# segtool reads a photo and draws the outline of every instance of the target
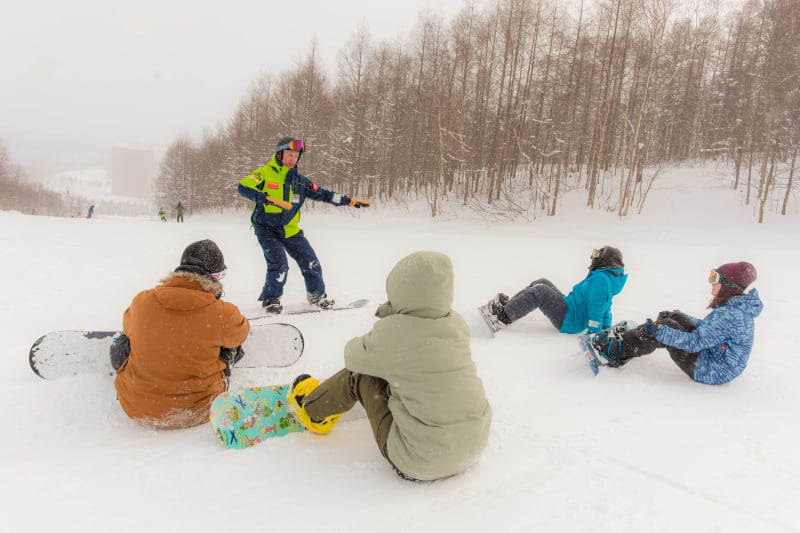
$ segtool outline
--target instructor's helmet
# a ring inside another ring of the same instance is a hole
[[[305,149],[305,145],[303,141],[292,137],[281,137],[277,144],[275,149],[276,151],[275,156],[278,163],[282,164],[283,151],[287,149],[291,150],[295,150],[299,152],[298,163]]]

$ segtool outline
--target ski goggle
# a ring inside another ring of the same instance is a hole
[[[227,271],[227,269],[217,273],[213,273],[212,272],[211,277],[218,281],[224,279],[226,275]]]
[[[291,150],[295,151],[304,152],[305,146],[304,142],[301,140],[295,140],[293,141],[289,141],[288,143],[281,145],[276,148],[276,152],[284,150]]]
[[[709,276],[709,284],[715,285],[720,283],[736,291],[740,292],[744,292],[747,288],[733,281],[728,279],[723,276],[716,270],[711,270]]]
[[[602,249],[601,250],[595,249],[593,249],[590,256],[591,259],[596,259],[600,257]]]

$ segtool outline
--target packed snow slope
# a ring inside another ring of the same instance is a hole
[[[341,424],[327,437],[304,433],[273,440],[243,451],[223,449],[206,425],[182,430],[152,430],[130,421],[117,405],[111,377],[86,376],[46,382],[31,373],[26,356],[33,341],[47,331],[69,329],[118,329],[125,309],[136,292],[153,286],[176,266],[185,245],[209,237],[221,245],[228,267],[224,297],[255,317],[265,264],[245,212],[188,217],[183,225],[156,218],[106,218],[99,202],[92,220],[0,213],[1,273],[5,284],[0,319],[3,335],[0,415],[4,426],[0,450],[0,530],[77,532],[290,531],[295,529],[345,532],[516,531],[640,532],[645,531],[800,531],[800,470],[797,415],[800,411],[797,266],[800,223],[795,204],[791,216],[768,215],[765,224],[757,224],[752,207],[743,206],[742,193],[730,190],[726,170],[709,168],[668,171],[650,193],[644,213],[621,219],[612,213],[586,209],[583,190],[567,196],[557,216],[510,223],[487,223],[462,213],[431,219],[411,209],[377,205],[371,209],[307,209],[301,224],[322,261],[329,293],[341,302],[369,297],[371,305],[359,310],[268,319],[295,323],[306,337],[306,352],[299,364],[287,369],[242,370],[234,374],[232,388],[286,382],[303,371],[324,378],[342,367],[344,342],[371,329],[375,306],[385,299],[384,279],[395,263],[413,250],[438,250],[452,257],[456,278],[455,308],[472,326],[472,351],[494,412],[490,442],[478,465],[461,475],[424,486],[400,480],[380,456],[365,418]],[[534,313],[491,338],[474,309],[500,291],[512,293],[538,277],[548,277],[566,292],[585,276],[591,249],[608,244],[622,249],[630,281],[614,302],[614,318],[639,321],[675,307],[701,318],[710,299],[709,270],[727,262],[746,260],[756,265],[765,312],[756,320],[756,340],[749,366],[739,379],[725,386],[700,385],[687,379],[663,351],[592,377],[573,337],[555,331],[540,313]],[[292,264],[284,301],[302,302],[304,291],[298,269]]]

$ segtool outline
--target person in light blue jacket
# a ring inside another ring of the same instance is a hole
[[[488,318],[496,330],[509,325],[538,308],[560,332],[571,334],[587,331],[591,333],[612,326],[612,298],[621,292],[627,280],[621,251],[609,245],[592,251],[589,272],[584,280],[575,285],[570,293],[566,296],[550,281],[544,278],[536,280],[510,298],[503,293],[499,293],[487,304]]]
[[[727,263],[711,271],[709,281],[712,285],[713,298],[709,305],[711,312],[703,319],[692,317],[679,311],[662,311],[655,322],[649,319],[643,325],[616,336],[599,334],[592,342],[598,353],[608,359],[609,366],[616,367],[622,366],[635,357],[652,353],[656,348],[664,347],[681,370],[695,381],[706,384],[725,384],[738,377],[746,368],[754,342],[754,320],[763,311],[763,304],[756,289],[745,292],[748,286],[756,280],[757,274],[754,266],[748,262]]]

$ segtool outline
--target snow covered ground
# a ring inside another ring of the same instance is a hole
[[[150,218],[105,218],[100,204],[93,219],[49,218],[0,211],[1,274],[5,283],[0,314],[3,341],[0,413],[4,427],[0,450],[0,527],[1,531],[150,532],[246,530],[400,531],[800,531],[800,463],[798,456],[800,341],[792,332],[798,326],[800,217],[770,214],[761,226],[726,182],[724,169],[670,170],[651,193],[644,214],[621,220],[613,214],[583,209],[584,192],[568,196],[557,217],[517,223],[487,223],[454,216],[434,220],[379,206],[369,210],[335,209],[307,211],[302,224],[323,263],[329,293],[342,302],[367,297],[372,304],[363,310],[279,318],[297,325],[305,335],[307,352],[295,368],[243,370],[234,375],[233,387],[285,382],[304,371],[323,378],[341,368],[344,342],[371,329],[375,305],[384,300],[384,279],[397,260],[418,249],[437,250],[451,255],[456,272],[456,307],[473,329],[472,352],[494,411],[490,443],[479,464],[465,474],[427,486],[403,482],[387,465],[374,445],[366,419],[341,424],[329,435],[295,434],[240,451],[220,447],[207,425],[183,430],[152,430],[130,421],[117,405],[111,377],[87,376],[46,382],[32,374],[26,358],[31,343],[44,332],[63,329],[119,329],[122,313],[136,292],[151,287],[176,266],[185,245],[206,237],[220,244],[229,267],[224,296],[254,317],[265,266],[245,212],[219,217],[191,217],[183,225]],[[756,322],[756,343],[747,371],[731,384],[715,387],[690,382],[663,351],[592,378],[572,336],[560,334],[537,312],[491,339],[474,309],[499,291],[512,293],[537,277],[548,277],[566,292],[585,275],[591,249],[606,244],[622,249],[630,281],[614,303],[614,317],[641,320],[673,307],[701,317],[710,298],[707,271],[723,263],[744,260],[756,264],[765,311]],[[293,265],[284,301],[302,301],[304,285]]]

